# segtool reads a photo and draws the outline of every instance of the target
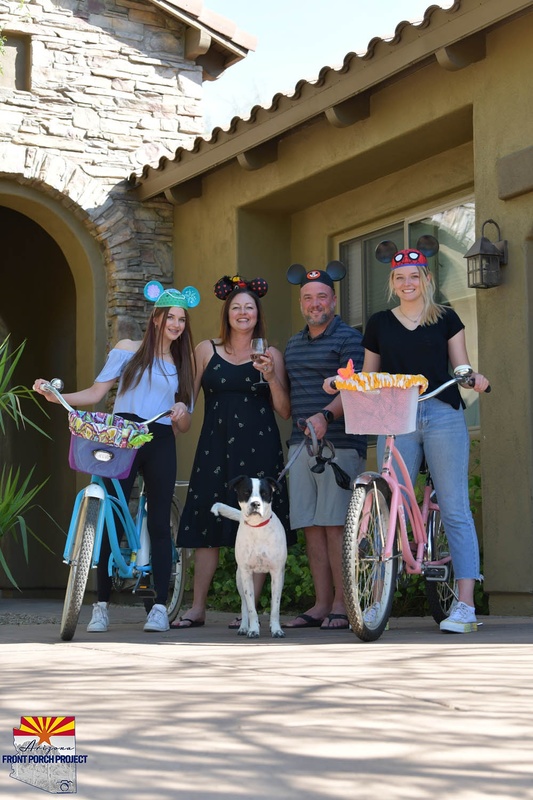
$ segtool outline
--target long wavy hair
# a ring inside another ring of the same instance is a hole
[[[148,371],[151,381],[151,374],[156,355],[161,349],[163,334],[170,308],[166,307],[154,308],[150,316],[145,333],[139,348],[127,365],[122,375],[121,388],[123,392],[138,385],[144,372]],[[190,406],[193,399],[196,368],[194,356],[194,346],[188,310],[184,309],[186,323],[182,334],[170,344],[170,352],[178,374],[178,384],[176,396],[176,402],[183,402],[186,406]]]
[[[237,287],[225,300],[221,315],[221,320],[219,338],[222,345],[227,353],[231,353],[230,346],[232,329],[229,323],[229,310],[232,302],[238,294],[247,294],[255,303],[257,310],[257,319],[252,338],[265,338],[266,334],[266,324],[260,300],[253,292],[244,287]]]
[[[445,312],[445,307],[435,302],[434,298],[435,290],[435,285],[433,275],[429,270],[422,266],[416,266],[420,276],[420,289],[423,302],[423,309],[421,317],[419,321],[419,325],[430,325],[435,323],[442,317]],[[397,297],[394,288],[394,269],[391,269],[389,278],[388,297],[389,301]]]

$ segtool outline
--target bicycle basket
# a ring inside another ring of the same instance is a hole
[[[392,375],[388,373],[356,373],[348,379],[336,379],[337,387],[340,391],[344,414],[346,433],[383,435],[408,433],[416,429],[418,397],[427,387],[427,379],[421,375]]]
[[[76,411],[69,413],[69,426],[71,433],[69,453],[69,464],[74,470],[103,477],[123,479],[129,475],[138,448],[153,437],[145,424],[123,419],[116,415],[97,412]]]

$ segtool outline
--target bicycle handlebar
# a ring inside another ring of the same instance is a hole
[[[71,407],[61,394],[61,390],[63,387],[63,382],[59,379],[54,379],[48,383],[44,383],[40,386],[44,391],[52,393],[64,407],[68,412],[75,412],[75,408]],[[163,417],[168,416],[171,412],[171,408],[147,420],[143,420],[143,424],[148,425],[158,420]]]

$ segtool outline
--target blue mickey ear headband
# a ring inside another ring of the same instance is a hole
[[[165,290],[163,286],[160,282],[154,280],[147,283],[144,288],[144,296],[149,302],[153,302],[156,307],[179,307],[187,309],[197,306],[200,301],[200,293],[195,287],[189,286],[185,287],[181,292],[174,288]]]

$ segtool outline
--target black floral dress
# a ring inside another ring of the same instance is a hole
[[[214,354],[205,368],[201,383],[205,399],[204,418],[191,475],[187,498],[180,525],[178,540],[179,545],[188,548],[234,546],[238,524],[223,517],[215,517],[210,510],[214,502],[222,502],[237,508],[236,492],[227,488],[228,481],[240,475],[277,478],[283,467],[283,454],[279,431],[271,404],[268,384],[258,386],[259,374],[250,361],[240,365],[233,365],[220,356],[213,345]],[[286,529],[289,545],[296,540],[290,532],[287,486],[283,478],[281,492],[275,493],[273,509]]]

